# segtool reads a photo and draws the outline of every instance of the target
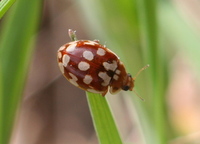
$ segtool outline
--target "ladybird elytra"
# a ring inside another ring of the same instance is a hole
[[[62,73],[69,82],[78,87],[86,91],[96,93],[100,93],[103,97],[109,91],[112,95],[122,90],[128,90],[132,91],[134,86],[134,82],[136,77],[132,78],[130,74],[126,72],[125,68],[122,62],[120,61],[118,56],[113,52],[104,46],[100,44],[98,40],[90,41],[92,40],[77,40],[76,38],[75,31],[69,29],[68,33],[72,41],[60,47],[57,53],[58,64],[60,69]],[[138,72],[136,76],[142,71],[148,67],[147,65]]]

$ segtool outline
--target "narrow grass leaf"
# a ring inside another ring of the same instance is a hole
[[[168,123],[167,121],[165,109],[166,104],[165,103],[165,88],[166,90],[165,83],[165,78],[162,76],[166,73],[164,73],[165,66],[164,62],[165,62],[160,46],[160,38],[159,40],[160,35],[159,31],[158,14],[158,1],[156,0],[137,0],[138,2],[138,8],[137,8],[141,26],[140,33],[141,31],[142,40],[143,40],[141,44],[142,45],[145,61],[149,63],[151,67],[149,69],[150,73],[149,77],[151,82],[150,84],[152,88],[151,93],[151,101],[150,106],[148,111],[151,112],[150,118],[151,116],[152,118],[152,123],[155,129],[155,135],[156,137],[154,139],[159,142],[158,143],[162,144],[166,143],[168,138],[167,135],[168,131],[167,130],[166,124]]]
[[[101,96],[100,94],[96,94],[87,92],[87,97],[93,121],[96,131],[100,144],[122,144],[122,140],[121,139],[112,115],[111,111],[107,102],[106,98]]]
[[[10,138],[12,131],[13,124],[15,119],[15,116],[21,100],[26,76],[32,52],[32,46],[31,48],[34,32],[35,34],[38,23],[39,17],[41,11],[41,7],[42,1],[38,0],[31,1],[23,0],[18,0],[16,4],[13,8],[4,22],[2,29],[1,37],[0,42],[0,54],[2,70],[2,84],[3,92],[0,99],[2,101],[0,106],[1,108],[1,113],[2,117],[0,117],[0,132],[1,136],[0,143],[5,144],[9,143]]]

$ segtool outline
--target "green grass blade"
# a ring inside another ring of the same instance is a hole
[[[17,110],[21,100],[26,76],[32,52],[31,44],[33,39],[34,34],[38,25],[39,16],[41,11],[41,7],[42,1],[38,0],[31,1],[23,0],[18,0],[15,6],[9,14],[8,19],[4,21],[4,26],[2,30],[0,42],[0,56],[2,69],[1,70],[2,74],[2,78],[3,92],[1,96],[1,101],[0,105],[2,118],[0,116],[0,139],[0,144],[8,144],[12,130],[12,128]]]
[[[16,0],[4,0],[0,1],[0,20],[2,17],[12,5],[15,1]]]
[[[152,123],[154,127],[155,131],[155,136],[157,137],[153,138],[160,144],[165,144],[168,140],[168,130],[166,125],[168,125],[167,115],[165,109],[166,104],[165,103],[165,97],[166,81],[165,77],[163,77],[165,74],[165,58],[161,49],[160,41],[159,37],[160,37],[159,29],[158,16],[158,1],[156,0],[138,0],[138,8],[137,8],[141,25],[141,31],[140,29],[141,34],[143,40],[141,44],[143,48],[143,52],[144,56],[146,62],[150,64],[151,67],[149,69],[150,73],[149,77],[151,80],[150,86],[152,87],[151,94],[151,103],[148,111],[152,113],[151,114]]]
[[[96,131],[100,144],[122,144],[122,140],[121,139],[115,123],[106,99],[107,98],[103,97],[99,94],[89,93],[87,91],[87,97],[89,105],[89,106],[93,120],[93,121]]]

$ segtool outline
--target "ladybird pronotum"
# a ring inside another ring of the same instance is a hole
[[[62,73],[69,82],[78,87],[86,91],[96,93],[100,93],[103,97],[109,91],[112,95],[122,90],[128,90],[132,91],[133,90],[135,78],[134,78],[128,73],[127,73],[123,64],[119,59],[119,57],[113,52],[104,46],[100,44],[98,40],[90,41],[92,40],[76,40],[75,31],[69,30],[69,35],[73,41],[66,44],[60,47],[57,54],[58,62],[59,67]],[[139,71],[137,75],[148,66],[148,65]]]

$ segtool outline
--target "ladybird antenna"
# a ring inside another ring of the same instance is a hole
[[[139,95],[135,90],[133,90],[137,97],[138,97],[143,101],[145,101],[145,99],[140,96]]]
[[[133,79],[134,81],[140,73],[144,70],[150,66],[149,64],[145,66],[139,70]]]
[[[149,64],[145,66],[139,70],[133,79],[133,82],[141,72],[150,66]],[[145,99],[144,99],[140,96],[139,95],[134,89],[133,90],[137,97],[138,97],[143,101],[145,101]]]
[[[72,41],[76,41],[77,40],[76,33],[75,35],[76,31],[74,31],[71,29],[68,30],[69,37],[70,37]]]

